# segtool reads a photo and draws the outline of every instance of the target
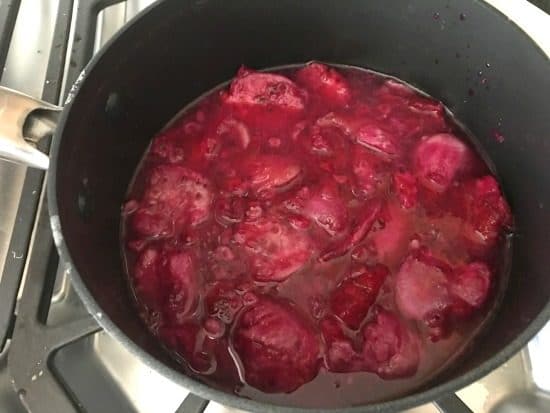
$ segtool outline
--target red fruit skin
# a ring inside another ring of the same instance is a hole
[[[395,202],[388,202],[381,208],[376,221],[378,225],[374,228],[369,235],[369,241],[376,256],[379,262],[384,263],[389,266],[399,265],[403,259],[403,255],[407,253],[407,249],[410,241],[411,231],[411,222],[409,213]]]
[[[257,72],[242,68],[230,85],[228,92],[222,94],[222,101],[231,108],[234,115],[252,129],[260,130],[266,134],[278,133],[287,129],[301,119],[308,99],[307,93],[288,78],[277,74]]]
[[[342,329],[341,323],[333,317],[327,317],[320,321],[320,326],[325,345],[325,366],[329,371],[339,373],[348,373],[362,371],[365,369],[364,362],[361,352],[357,351],[351,338],[345,335]]]
[[[134,281],[134,291],[139,301],[151,309],[160,310],[164,295],[160,281],[159,273],[161,266],[161,262],[162,258],[160,253],[155,249],[149,248],[142,251],[137,260],[133,271]]]
[[[354,135],[356,143],[382,156],[394,157],[400,155],[399,145],[397,144],[397,140],[393,133],[382,126],[382,122],[376,122],[371,120],[360,127]]]
[[[501,234],[512,228],[513,222],[509,206],[503,196],[496,179],[489,175],[465,182],[461,187],[457,189],[458,196],[456,214],[464,219],[465,223],[464,228],[464,236],[472,242],[481,246],[492,247],[498,239]]]
[[[456,269],[449,280],[449,292],[453,300],[452,309],[453,315],[458,318],[467,318],[483,306],[487,300],[490,291],[492,275],[490,270],[485,263],[478,262],[474,262]]]
[[[304,109],[305,102],[304,93],[289,79],[283,76],[275,74],[257,72],[245,69],[241,69],[230,85],[229,92],[226,98],[226,103],[234,105],[245,105],[258,106],[268,108],[274,108],[276,107],[290,111],[300,111]]]
[[[243,303],[242,296],[235,291],[238,282],[235,280],[220,280],[208,285],[205,298],[206,310],[209,316],[219,320],[226,324],[230,324],[234,321],[237,314],[243,307]]]
[[[193,313],[197,306],[201,284],[200,277],[197,272],[195,257],[191,253],[185,252],[176,252],[167,254],[165,268],[161,281],[166,294],[165,298],[164,309],[165,318],[171,320],[173,324],[179,324],[185,322]]]
[[[474,262],[454,268],[429,255],[413,254],[407,258],[401,267],[396,277],[395,286],[395,300],[400,313],[407,318],[418,321],[431,329],[430,334],[431,341],[437,341],[447,334],[453,321],[468,319],[488,300],[492,276],[489,267],[483,262]]]
[[[389,274],[388,268],[380,264],[370,267],[363,267],[354,274],[343,281],[332,294],[330,300],[331,311],[338,317],[350,328],[355,330],[359,328],[375,301],[382,285]]]
[[[320,63],[313,62],[308,64],[296,73],[296,80],[298,84],[302,86],[311,93],[319,95],[323,100],[324,104],[336,106],[345,106],[350,100],[352,94],[348,83],[343,76],[334,69]]]
[[[385,82],[374,94],[378,99],[376,105],[376,110],[387,123],[390,130],[402,139],[406,140],[420,137],[424,135],[447,132],[449,129],[445,115],[445,110],[441,102],[417,94],[406,85],[396,80],[390,79]]]
[[[418,199],[418,190],[415,177],[411,173],[407,172],[398,172],[393,175],[393,183],[394,191],[397,195],[399,199],[401,207],[405,209],[413,208],[417,205]]]
[[[377,200],[376,200],[366,205],[359,218],[359,220],[354,227],[353,231],[344,240],[331,245],[320,254],[319,261],[324,262],[340,257],[346,254],[363,241],[371,229],[381,209],[381,203]]]
[[[367,199],[372,198],[384,192],[388,186],[390,181],[390,176],[388,173],[388,166],[386,162],[368,150],[360,146],[355,146],[352,150],[352,166],[355,188],[353,193],[360,198]]]
[[[184,323],[193,313],[197,305],[200,282],[196,269],[194,256],[187,252],[167,252],[149,248],[142,251],[137,260],[134,268],[135,284],[135,290],[137,298],[151,309],[162,313],[167,321],[174,324]]]
[[[383,379],[393,379],[404,378],[412,376],[416,373],[420,360],[420,349],[419,340],[416,334],[402,323],[396,316],[385,310],[379,309],[375,319],[363,328],[362,333],[364,341],[363,348],[363,354],[365,366],[368,371],[374,372]]]
[[[245,311],[239,319],[235,328],[233,343],[236,352],[244,368],[244,374],[246,383],[266,393],[290,393],[311,380],[318,374],[320,350],[319,340],[313,328],[299,313],[286,303],[278,300],[262,297],[255,305]]]
[[[457,176],[469,167],[473,160],[473,155],[467,145],[453,135],[449,134],[437,134],[422,138],[414,154],[413,162],[416,175],[420,183],[429,189],[439,193],[446,191]]]
[[[156,137],[153,141],[151,148],[151,154],[169,163],[175,163],[183,161],[185,158],[185,152],[181,143],[180,137],[178,135],[175,131],[169,132]]]
[[[177,120],[172,124],[157,135],[152,141],[149,153],[153,159],[169,164],[174,163],[181,163],[189,161],[192,155],[186,143],[190,141],[198,138],[204,133],[208,126],[204,124],[204,110],[208,103],[204,103],[196,109],[192,111],[185,117]]]
[[[312,243],[307,234],[292,227],[281,218],[269,215],[250,222],[246,221],[238,225],[234,237],[234,241],[243,248],[250,261],[252,277],[258,281],[283,281],[307,264],[314,251]]]
[[[303,202],[303,207],[298,211],[311,220],[330,235],[333,236],[344,232],[348,226],[348,218],[347,209],[342,199],[334,182],[325,182],[320,187],[313,190],[311,196]]]
[[[449,292],[448,274],[451,270],[445,265],[439,265],[439,261],[433,258],[412,254],[405,260],[397,274],[395,281],[395,301],[398,309],[405,318],[417,321],[422,325],[428,328],[428,334],[431,341],[435,342],[447,336],[451,327],[450,323],[451,311],[453,300]]]
[[[270,198],[281,192],[289,189],[293,183],[295,183],[301,172],[301,168],[299,164],[290,157],[285,157],[274,155],[260,155],[253,158],[245,160],[241,165],[241,174],[244,187],[252,192],[255,197],[263,199]]]
[[[448,307],[451,303],[451,299],[449,295],[447,275],[440,268],[414,256],[409,256],[402,265],[396,276],[395,287],[395,296],[397,307],[404,316],[408,318],[420,321],[424,321],[431,315],[436,312],[446,313]]]
[[[210,218],[210,208],[214,197],[212,187],[209,181],[201,175],[185,167],[175,164],[165,164],[155,167],[150,173],[144,191],[137,210],[131,217],[131,227],[138,235],[148,238],[160,238],[178,234],[187,228],[201,224]]]

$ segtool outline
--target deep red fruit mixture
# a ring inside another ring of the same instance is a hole
[[[124,246],[130,279],[141,313],[152,332],[195,373],[238,392],[248,385],[265,393],[289,393],[325,374],[344,373],[350,386],[357,375],[375,375],[384,380],[414,377],[438,350],[440,365],[455,351],[444,344],[455,334],[466,340],[495,289],[503,250],[503,234],[511,229],[512,215],[494,177],[439,103],[392,79],[358,69],[336,69],[315,62],[279,73],[267,73],[241,68],[229,86],[207,96],[154,138],[123,208]]]

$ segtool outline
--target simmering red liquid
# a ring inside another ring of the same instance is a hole
[[[424,383],[453,361],[484,323],[502,277],[506,245],[504,237],[512,225],[511,212],[489,168],[439,102],[425,96],[399,81],[363,70],[313,64],[272,73],[241,69],[228,87],[217,90],[200,99],[153,139],[129,191],[129,199],[123,208],[123,249],[130,282],[142,318],[150,330],[179,361],[187,372],[204,381],[243,396],[290,405],[335,407],[353,405],[399,396]]]

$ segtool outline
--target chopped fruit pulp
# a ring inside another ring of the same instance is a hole
[[[155,137],[138,170],[122,213],[122,244],[130,281],[141,315],[153,334],[182,362],[182,368],[203,381],[249,398],[311,407],[341,407],[393,397],[415,389],[453,361],[486,319],[497,284],[502,280],[505,234],[512,229],[511,211],[493,175],[440,103],[401,83],[370,71],[312,63],[272,74],[241,68],[229,86],[207,95]]]

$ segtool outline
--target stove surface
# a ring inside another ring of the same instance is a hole
[[[83,308],[53,250],[42,184],[44,174],[0,160],[0,243],[1,295],[11,273],[20,270],[25,288],[18,289],[17,322],[11,325],[10,337],[0,354],[0,412],[20,413],[26,411],[52,413],[78,412],[165,413],[177,411],[188,392],[143,364],[99,328]],[[0,17],[14,4],[20,4],[9,49],[0,50],[1,84],[58,104],[62,103],[67,89],[88,57],[85,50],[81,55],[77,54],[79,38],[74,35],[78,17],[77,12],[88,0],[0,1]],[[475,413],[550,412],[550,355],[550,326],[547,326],[529,345],[505,364],[481,380],[457,392],[459,396]],[[550,57],[550,16],[523,0],[489,0],[492,4],[523,28]],[[99,13],[93,45],[94,53],[125,23],[153,0],[128,0],[124,1],[102,1],[114,4]],[[27,383],[29,391],[20,388],[17,393],[7,364],[23,366],[17,380]],[[48,271],[53,273],[45,312],[41,301],[43,294],[42,286]],[[238,411],[210,402],[205,411],[209,413],[234,413]],[[407,411],[411,413],[429,413],[438,411],[434,405],[429,404]],[[58,391],[64,385],[71,396],[57,399],[50,391]],[[75,340],[74,328],[89,332],[85,337]],[[51,399],[57,408],[53,409],[41,397]],[[34,329],[24,330],[20,325],[24,321]],[[34,321],[36,313],[42,318],[42,324]],[[60,29],[62,21],[72,29]],[[25,343],[24,350],[15,344]],[[42,355],[51,355],[49,361]]]

